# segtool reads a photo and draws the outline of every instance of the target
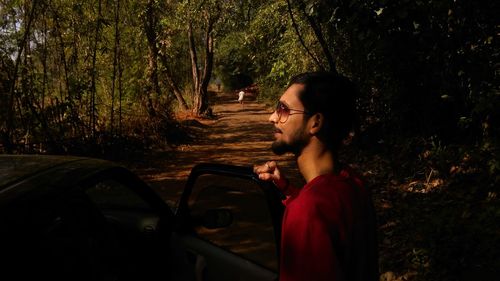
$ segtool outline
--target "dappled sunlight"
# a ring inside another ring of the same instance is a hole
[[[261,164],[266,161],[273,160],[279,161],[282,170],[292,182],[298,185],[303,185],[303,181],[296,170],[293,156],[289,155],[281,156],[274,155],[271,150],[271,144],[274,138],[273,133],[273,126],[268,119],[273,110],[254,101],[248,101],[242,106],[229,95],[218,97],[219,104],[213,105],[214,119],[190,119],[189,115],[182,116],[181,123],[191,129],[197,137],[192,143],[182,144],[172,150],[157,152],[151,155],[145,163],[138,164],[134,170],[155,189],[158,194],[172,207],[176,207],[185,185],[191,169],[198,163],[220,163],[251,167],[255,164]],[[227,228],[208,229],[200,226],[196,228],[197,233],[202,235],[211,242],[230,250],[268,268],[277,270],[277,251],[274,241],[274,230],[265,209],[263,198],[259,194],[235,188],[222,192],[221,185],[225,184],[219,180],[216,185],[204,190],[201,195],[194,190],[190,200],[195,200],[207,208],[223,208],[231,210],[236,220]],[[225,183],[230,186],[232,182]],[[194,213],[198,210],[192,209]]]
[[[444,182],[444,180],[439,178],[438,179],[434,179],[430,181],[412,181],[409,183],[403,186],[403,190],[414,193],[426,193],[431,192],[443,186]]]
[[[196,229],[197,233],[199,234],[209,241],[224,248],[229,250],[234,253],[241,255],[257,263],[273,269],[277,269],[277,250],[274,241],[274,230],[269,226],[260,222],[240,222],[236,225],[231,227],[230,232],[227,228],[215,229],[208,229],[201,227]]]
[[[268,119],[273,110],[254,101],[248,101],[242,106],[230,94],[222,94],[216,98],[220,103],[212,106],[215,119],[194,119],[186,114],[180,116],[182,123],[192,129],[198,138],[191,143],[179,145],[174,150],[166,151],[151,155],[150,159],[145,163],[132,167],[143,179],[151,184],[165,200],[177,201],[192,167],[199,163],[219,163],[246,166],[252,166],[270,160],[279,161],[284,170],[287,171],[292,181],[301,184],[301,176],[293,169],[295,160],[290,156],[275,156],[270,149],[273,138],[273,126]]]

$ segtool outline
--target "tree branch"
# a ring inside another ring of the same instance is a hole
[[[288,11],[290,15],[292,23],[292,27],[293,26],[296,33],[301,44],[308,54],[314,61],[318,67],[322,70],[324,70],[324,68],[322,64],[320,62],[308,48],[305,43],[301,35],[297,25],[294,18],[292,9],[291,5],[290,0],[285,0],[287,1]]]
[[[338,73],[336,68],[336,64],[334,59],[328,47],[328,45],[325,39],[321,30],[321,26],[317,23],[313,17],[307,14],[304,7],[305,7],[304,3],[302,1],[301,9],[309,23],[314,32],[315,35],[323,51],[324,55],[327,60],[329,67],[329,71],[330,71],[336,74]]]

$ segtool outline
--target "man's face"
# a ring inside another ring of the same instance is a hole
[[[293,84],[287,89],[281,97],[280,101],[285,108],[292,109],[287,117],[286,114],[282,114],[281,119],[276,111],[271,114],[269,121],[274,124],[275,130],[274,132],[275,140],[272,145],[272,150],[275,154],[280,155],[289,152],[294,153],[297,157],[301,153],[303,148],[309,143],[309,137],[306,131],[306,120],[301,112],[305,110],[299,99],[299,93],[303,88],[304,86],[300,84]]]

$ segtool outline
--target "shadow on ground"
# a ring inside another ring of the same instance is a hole
[[[300,176],[293,170],[294,162],[291,156],[275,156],[270,149],[273,138],[273,125],[267,121],[272,110],[254,100],[246,100],[243,105],[239,104],[231,94],[220,93],[216,96],[215,103],[212,107],[215,118],[210,120],[188,118],[188,119],[179,121],[197,136],[196,140],[188,144],[180,145],[173,149],[153,152],[141,162],[131,163],[127,165],[153,187],[173,208],[179,198],[191,169],[198,163],[220,163],[244,166],[250,166],[270,160],[278,160],[293,182],[302,183]]]

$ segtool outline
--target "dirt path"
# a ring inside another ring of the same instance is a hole
[[[267,121],[272,109],[249,98],[243,106],[238,103],[236,94],[218,93],[214,98],[213,112],[217,118],[213,120],[182,120],[196,133],[198,139],[189,144],[182,145],[171,151],[157,151],[143,163],[136,163],[131,168],[142,178],[155,188],[168,203],[174,206],[182,191],[190,171],[195,164],[202,163],[223,163],[244,166],[248,166],[268,160],[279,160],[284,170],[289,173],[292,180],[300,181],[300,177],[293,171],[294,161],[290,156],[277,157],[270,150],[270,146],[273,139],[273,126]]]
[[[408,188],[416,185],[424,187],[429,185],[429,179],[414,177],[395,177],[406,173],[397,170],[416,165],[414,160],[406,159],[393,160],[394,153],[393,148],[370,143],[369,148],[344,150],[343,159],[348,159],[348,163],[366,179],[367,188],[371,189],[377,213],[381,280],[427,280],[434,276],[445,276],[459,272],[478,275],[470,280],[489,280],[493,278],[481,278],[477,276],[493,276],[498,263],[494,250],[498,244],[498,227],[485,227],[490,218],[477,212],[466,213],[468,207],[478,203],[470,199],[472,195],[463,196],[471,190],[467,183],[458,183],[456,178],[452,189],[442,193],[438,192],[426,194],[412,191]],[[153,187],[171,206],[175,206],[191,169],[197,163],[210,162],[249,166],[272,159],[279,160],[286,174],[300,187],[301,182],[295,168],[294,160],[289,156],[279,157],[272,154],[270,147],[273,137],[273,126],[267,120],[272,109],[254,101],[247,101],[243,107],[236,101],[237,95],[217,95],[213,111],[217,118],[213,120],[185,120],[199,137],[192,143],[180,146],[176,150],[156,152],[142,161],[129,166]],[[457,245],[479,250],[471,252],[457,252]],[[451,259],[465,261],[467,268],[458,263],[447,264]],[[489,206],[493,210],[494,201],[484,201],[481,206]],[[436,230],[440,231],[440,236],[436,236]]]

